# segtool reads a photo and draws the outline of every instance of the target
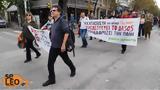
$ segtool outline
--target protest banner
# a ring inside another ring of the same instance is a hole
[[[87,20],[81,23],[83,24],[80,25],[83,25],[87,27],[88,36],[91,36],[105,41],[113,43],[122,44],[128,45],[135,46],[137,45],[137,41],[139,26],[140,22],[140,18],[129,18],[127,19],[109,19],[93,20]]]
[[[36,41],[40,48],[42,48],[46,51],[49,52],[49,50],[51,46],[51,42],[49,36],[49,32],[51,31],[47,30],[36,29],[31,26],[28,26],[28,28],[32,34],[35,38]]]

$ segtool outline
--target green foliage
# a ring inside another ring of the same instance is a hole
[[[7,8],[11,6],[11,5],[15,5],[19,7],[20,8],[24,8],[23,1],[24,0],[1,0],[0,3],[0,10],[3,10],[4,8],[5,7],[3,2],[5,2],[9,3],[8,7]]]
[[[155,15],[159,15],[160,10],[156,4],[155,0],[134,0],[131,4],[132,7],[136,10],[146,10],[151,13]]]

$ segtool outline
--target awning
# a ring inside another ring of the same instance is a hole
[[[14,5],[10,6],[7,10],[7,12],[16,11],[17,11],[17,6]]]

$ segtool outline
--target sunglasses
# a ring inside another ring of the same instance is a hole
[[[58,10],[56,10],[52,10],[49,12],[54,12]]]
[[[32,16],[28,14],[27,14],[26,16]]]

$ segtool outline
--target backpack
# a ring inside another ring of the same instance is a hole
[[[70,27],[69,25],[69,34],[68,39],[66,43],[66,50],[69,52],[73,52],[73,56],[75,57],[75,35],[73,31]]]
[[[69,28],[69,34],[66,44],[66,51],[69,52],[73,52],[73,57],[75,57],[75,35],[71,27],[67,21]],[[60,19],[61,19],[61,23],[64,17],[63,15]]]
[[[25,45],[26,41],[22,33],[21,32],[18,36],[17,41],[18,39],[17,45],[20,49],[24,49],[26,47],[26,43]]]

